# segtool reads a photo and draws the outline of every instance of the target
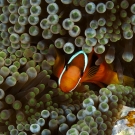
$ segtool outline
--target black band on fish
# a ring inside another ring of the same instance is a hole
[[[81,79],[83,75],[84,74],[83,70],[81,70]]]
[[[69,64],[66,64],[65,69],[66,67],[65,71],[67,71],[69,66]]]

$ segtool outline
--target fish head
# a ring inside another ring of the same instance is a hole
[[[66,65],[63,70],[60,76],[59,77],[58,83],[62,91],[66,92],[70,92],[74,90],[78,85],[85,70],[88,63],[88,58],[86,54],[82,51],[80,51],[76,53],[71,57]]]

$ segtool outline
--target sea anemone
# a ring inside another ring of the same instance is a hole
[[[57,80],[54,76],[52,68],[55,64],[56,58],[56,49],[62,52],[64,57],[68,57],[75,52],[82,50],[88,54],[94,51],[96,55],[101,55],[101,57],[94,61],[95,65],[99,65],[104,61],[109,64],[113,65],[115,71],[117,71],[119,80],[123,85],[123,74],[127,74],[132,77],[134,76],[134,55],[135,53],[133,43],[134,43],[135,23],[135,6],[134,1],[123,0],[120,2],[116,0],[103,1],[99,0],[87,1],[89,0],[19,0],[0,0],[0,134],[20,135],[39,134],[43,135],[60,134],[67,135],[74,134],[85,135],[106,134],[110,135],[116,120],[120,117],[119,113],[124,105],[134,107],[135,89],[128,86],[111,84],[100,89],[91,84],[81,84],[73,92],[67,93],[62,92],[58,85]],[[129,68],[132,68],[130,72],[128,72]]]

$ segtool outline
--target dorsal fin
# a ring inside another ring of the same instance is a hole
[[[61,54],[63,53],[59,53],[61,52],[57,49],[56,50],[56,56],[55,63],[53,67],[53,72],[56,77],[59,77],[61,73],[64,68],[65,64],[65,57]]]
[[[91,65],[92,59],[92,57],[94,53],[93,49],[91,53],[89,53],[88,58],[88,63],[87,67],[88,69]],[[86,68],[86,70],[87,70],[87,69]]]

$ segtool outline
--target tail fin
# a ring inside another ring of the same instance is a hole
[[[135,81],[135,79],[132,78],[127,76],[124,76],[123,79],[123,83],[124,85],[134,87]]]

